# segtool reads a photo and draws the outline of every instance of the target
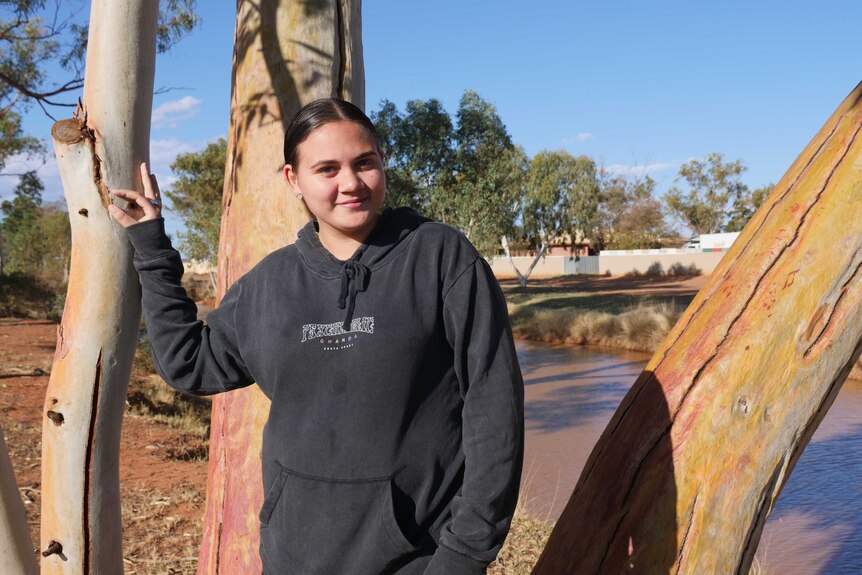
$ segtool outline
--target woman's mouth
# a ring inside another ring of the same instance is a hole
[[[345,207],[350,209],[354,209],[358,208],[362,206],[366,199],[367,198],[357,198],[338,203],[339,206]]]

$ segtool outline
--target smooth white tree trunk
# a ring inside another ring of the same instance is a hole
[[[538,263],[544,255],[544,253],[547,247],[547,241],[543,241],[534,259],[526,272],[527,273],[522,273],[514,262],[509,250],[508,241],[506,236],[501,236],[501,242],[504,252],[515,272],[520,285],[522,288],[526,288],[530,276]]]
[[[158,0],[92,0],[83,104],[73,119],[59,121],[51,131],[71,220],[72,248],[69,284],[45,406],[43,425],[41,550],[43,574],[114,574],[123,573],[121,512],[119,494],[119,442],[126,394],[140,319],[140,288],[132,264],[132,251],[124,230],[114,222],[107,210],[110,188],[142,189],[137,166],[148,159],[158,11]]]
[[[32,550],[32,545],[24,508],[3,437],[2,429],[0,429],[0,573],[32,575],[39,571]]]

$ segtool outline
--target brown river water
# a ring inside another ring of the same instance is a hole
[[[531,514],[548,521],[555,521],[564,507],[591,450],[622,398],[650,357],[646,354],[575,347],[554,347],[519,340],[518,351],[525,382],[526,441],[522,500]],[[862,575],[862,380],[848,380],[799,461],[774,508],[761,539],[758,556],[765,575]]]

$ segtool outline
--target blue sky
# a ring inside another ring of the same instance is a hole
[[[862,20],[862,2],[672,2],[525,0],[438,0],[434,2],[367,0],[363,3],[363,33],[368,111],[377,109],[381,100],[389,99],[402,108],[409,99],[439,98],[453,114],[463,91],[469,87],[494,104],[514,139],[531,155],[543,149],[564,149],[574,154],[587,154],[616,173],[648,173],[658,181],[660,194],[672,184],[681,163],[717,151],[729,159],[741,159],[749,169],[742,179],[753,187],[777,181],[836,107],[861,79],[858,23]],[[178,153],[202,149],[206,143],[227,134],[234,2],[200,0],[201,27],[157,61],[156,86],[178,88],[155,97],[151,153],[153,168],[165,185],[172,181],[168,166]],[[41,170],[47,186],[46,200],[59,199],[63,195],[51,160]],[[26,128],[47,139],[51,122],[35,107],[27,117]],[[8,197],[15,178],[0,178],[0,197]],[[6,171],[15,171],[28,162],[11,162]]]

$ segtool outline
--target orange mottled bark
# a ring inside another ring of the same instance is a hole
[[[862,351],[862,137],[862,84],[845,100],[786,173],[634,384],[591,454],[577,486],[534,571],[537,575],[568,573],[748,573],[766,518],[795,464]]]
[[[237,6],[231,111],[219,259],[219,296],[269,252],[293,242],[299,229],[309,220],[304,208],[288,191],[282,179],[282,145],[285,126],[302,105],[322,97],[337,96],[364,107],[364,88],[359,0],[317,0],[309,3],[292,0],[239,1]],[[219,397],[214,401],[205,523],[199,567],[199,574],[260,573],[258,514],[263,499],[260,464],[262,429],[268,414],[268,401],[255,386]]]

